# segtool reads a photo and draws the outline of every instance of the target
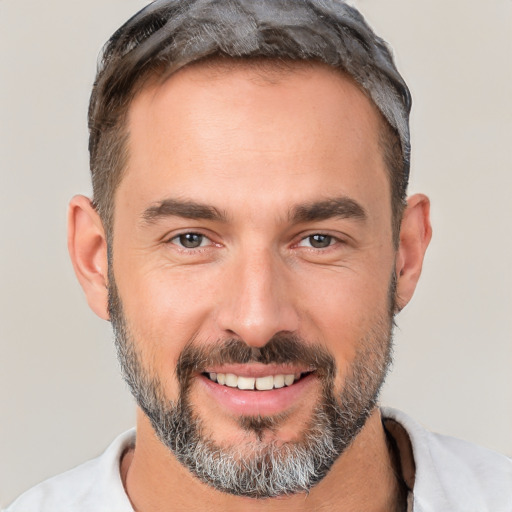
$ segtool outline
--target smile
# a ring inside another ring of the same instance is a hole
[[[306,376],[311,372],[298,373],[294,374],[283,374],[269,375],[258,377],[250,377],[238,375],[231,373],[221,373],[210,372],[203,374],[212,381],[224,386],[232,388],[237,388],[241,390],[252,390],[267,391],[293,385],[297,381]]]
[[[227,411],[238,416],[263,416],[279,414],[289,411],[299,406],[308,394],[317,389],[318,381],[317,369],[313,367],[294,367],[290,365],[274,365],[250,364],[228,364],[216,367],[205,368],[203,372],[198,375],[198,382],[207,393],[213,403],[219,405],[223,411]]]

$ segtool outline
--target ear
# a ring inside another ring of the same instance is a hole
[[[76,275],[85,293],[89,306],[101,319],[109,320],[108,305],[108,267],[106,238],[102,222],[90,199],[83,196],[74,196],[70,202],[68,213],[68,248]]]
[[[417,194],[410,197],[407,202],[407,206],[404,213],[401,225],[399,246],[396,261],[397,291],[397,309],[399,311],[405,307],[412,297],[421,273],[424,256],[432,236],[432,230],[429,217],[430,211],[430,201],[424,194]]]

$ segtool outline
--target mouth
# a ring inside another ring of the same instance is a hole
[[[318,379],[316,375],[316,369],[302,369],[287,367],[270,367],[263,365],[254,366],[250,365],[234,365],[227,367],[207,370],[198,375],[200,382],[212,401],[220,406],[221,410],[239,416],[267,416],[285,413],[300,407],[307,393],[317,388]]]
[[[292,373],[285,373],[264,375],[259,377],[238,375],[234,373],[210,372],[204,372],[203,375],[211,381],[220,385],[241,390],[249,390],[268,391],[274,389],[279,389],[291,386],[302,379],[313,373],[312,369],[311,371]]]

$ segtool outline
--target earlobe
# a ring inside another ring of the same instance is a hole
[[[432,235],[432,230],[430,222],[430,201],[424,194],[417,194],[410,197],[402,220],[400,234],[400,242],[396,260],[397,292],[397,309],[400,310],[404,308],[412,297],[421,273],[424,256]]]
[[[68,213],[68,248],[76,275],[85,293],[89,305],[96,314],[105,320],[109,320],[108,305],[108,263],[106,238],[102,222],[96,210],[89,199],[84,196],[74,196],[70,202]]]

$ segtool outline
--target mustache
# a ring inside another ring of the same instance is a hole
[[[198,345],[190,342],[183,350],[177,362],[176,373],[178,380],[182,385],[190,381],[193,374],[204,371],[208,367],[225,364],[245,364],[250,363],[299,365],[314,369],[319,377],[328,378],[334,378],[336,367],[334,358],[328,350],[321,345],[308,343],[296,334],[283,332],[275,334],[263,347],[251,347],[239,338],[231,338],[219,343],[204,345]]]

